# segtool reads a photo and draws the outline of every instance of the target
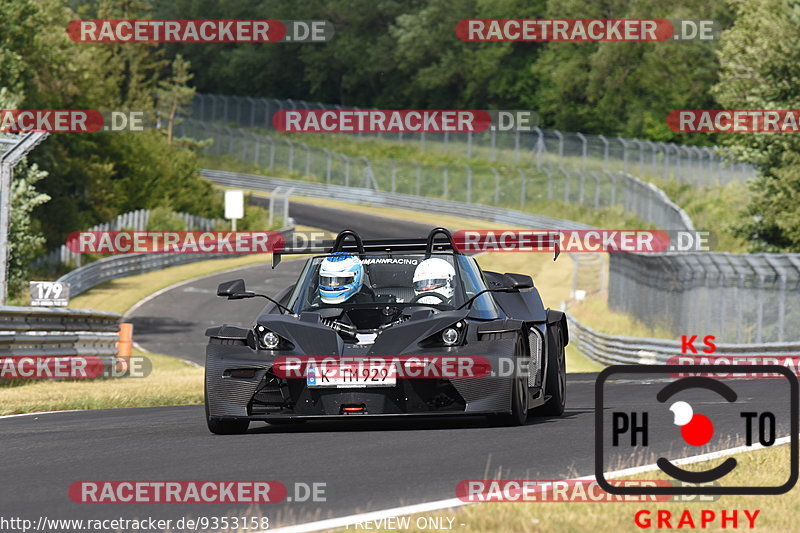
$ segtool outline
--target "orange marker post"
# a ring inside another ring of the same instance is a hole
[[[133,323],[119,323],[119,340],[117,344],[118,356],[120,359],[117,364],[117,371],[125,371],[129,365],[129,360],[132,354],[132,341]]]

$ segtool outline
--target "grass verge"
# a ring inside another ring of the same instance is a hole
[[[124,313],[140,300],[161,289],[177,283],[217,272],[259,263],[267,263],[271,256],[259,254],[225,259],[215,259],[166,268],[165,269],[109,281],[71,299],[69,307],[95,309],[120,313]]]
[[[152,362],[152,371],[147,377],[87,380],[32,381],[22,386],[0,387],[0,415],[57,410],[91,409],[183,405],[200,404],[203,400],[203,370],[194,365],[170,356],[135,351],[134,355],[147,357]]]
[[[671,180],[661,180],[655,179],[651,181],[665,192],[673,201],[684,209],[693,221],[698,230],[711,231],[716,238],[716,242],[712,242],[714,251],[725,251],[739,253],[746,252],[748,248],[746,240],[734,233],[734,226],[740,222],[751,195],[749,188],[746,183],[735,182],[724,185],[715,185],[707,187],[699,187]]]
[[[20,386],[0,388],[0,415],[47,410],[53,410],[195,404],[202,402],[202,370],[172,357],[149,353],[154,369],[149,377],[94,381],[59,381],[33,382]],[[269,261],[269,256],[254,255],[227,259],[217,259],[166,268],[162,270],[110,281],[94,288],[71,300],[71,307],[88,308],[123,313],[140,300],[159,290],[174,284],[217,272]],[[545,301],[553,308],[568,298],[572,260],[565,254],[554,263],[547,254],[495,253],[479,257],[482,268],[504,272],[522,272],[531,274],[535,279]],[[477,221],[455,217],[444,217],[407,210],[357,206],[356,209],[391,218],[398,218],[454,227],[475,227]],[[567,348],[567,364],[569,372],[586,372],[600,370],[601,366],[581,355],[572,345]],[[349,209],[355,208],[352,204],[324,200],[309,203]],[[481,227],[498,229],[506,226],[481,222]],[[300,226],[301,230],[313,229]]]
[[[441,145],[433,143],[426,149],[421,149],[417,144],[385,138],[362,137],[343,135],[300,133],[281,133],[273,131],[261,131],[261,133],[280,138],[284,138],[355,157],[365,156],[376,161],[392,161],[409,164],[416,162],[431,168],[440,168],[443,164],[458,170],[468,164],[476,170],[493,168],[514,172],[518,165],[532,176],[541,174],[529,159],[514,164],[513,152],[501,150],[495,162],[483,157],[466,158],[464,150],[430,149]],[[733,232],[733,228],[741,217],[750,197],[747,183],[735,182],[724,185],[698,186],[665,179],[652,175],[639,176],[660,187],[670,198],[687,212],[699,230],[714,231],[716,238],[714,251],[747,252],[747,242]],[[627,214],[619,207],[594,209],[557,200],[558,195],[551,201],[535,195],[526,205],[525,210],[542,215],[571,220],[599,227],[619,229],[647,229],[651,227],[634,216]],[[214,168],[258,174],[266,172],[274,176],[307,181],[322,181],[322,176],[308,175],[282,168],[268,169],[227,156],[205,156],[201,156],[201,164]],[[566,164],[567,168],[576,168],[580,161],[576,159]],[[502,206],[517,209],[519,204]]]
[[[663,327],[649,327],[630,315],[609,310],[605,295],[593,295],[581,301],[572,303],[569,307],[570,314],[583,324],[605,334],[633,337],[639,337],[675,339],[675,335]]]
[[[700,510],[714,510],[717,522],[707,524],[703,531],[729,531],[737,528],[728,523],[727,529],[720,526],[720,514],[724,509],[730,517],[733,510],[739,510],[738,528],[749,529],[747,520],[741,511],[746,509],[752,513],[759,510],[754,527],[759,531],[782,532],[797,532],[796,517],[800,488],[796,487],[788,493],[776,496],[723,496],[716,502],[703,501],[650,503],[629,502],[591,503],[578,502],[566,503],[528,502],[480,503],[456,509],[410,516],[410,528],[400,529],[411,533],[430,531],[415,526],[418,518],[442,518],[445,525],[453,518],[454,529],[462,533],[490,531],[498,533],[537,532],[642,531],[633,520],[637,511],[644,510],[651,512],[640,516],[640,521],[649,517],[652,521],[650,529],[657,529],[657,510],[669,511],[671,516],[671,529],[694,529],[684,524],[682,528],[676,527],[685,510],[691,512],[697,529],[700,529]],[[763,485],[785,481],[787,463],[790,451],[787,445],[733,455],[738,460],[738,466],[726,479],[725,485]],[[690,470],[703,470],[718,465],[721,459],[683,466]],[[650,472],[629,477],[633,479],[669,479],[662,473]],[[356,526],[350,526],[349,531],[358,530]]]

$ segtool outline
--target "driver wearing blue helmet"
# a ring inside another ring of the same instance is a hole
[[[362,289],[369,289],[364,284],[364,268],[359,258],[351,254],[340,252],[336,252],[322,261],[319,272],[319,296],[322,303],[329,304],[338,304],[346,302],[353,303],[373,302],[374,298]]]

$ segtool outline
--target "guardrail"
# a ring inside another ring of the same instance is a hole
[[[155,271],[170,266],[175,266],[204,260],[236,257],[242,254],[213,254],[203,253],[181,254],[153,253],[151,254],[122,254],[100,259],[71,271],[58,279],[59,282],[65,282],[70,284],[70,296],[74,297],[101,283],[123,277]],[[279,231],[287,238],[291,236],[293,228],[285,228]]]
[[[279,187],[294,187],[294,195],[339,200],[351,203],[382,206],[395,208],[404,206],[419,210],[428,210],[448,215],[480,219],[517,226],[529,225],[540,229],[592,229],[592,227],[581,223],[490,206],[397,193],[393,193],[364,188],[307,182],[231,172],[204,169],[199,172],[206,179],[223,186],[238,187],[262,191],[272,191]]]
[[[675,252],[655,254],[621,253],[610,254],[609,305],[611,309],[632,314],[650,326],[661,325],[670,328],[676,334],[702,332],[743,344],[800,340],[800,297],[800,254],[734,254],[719,252]],[[544,229],[592,229],[586,225],[504,208],[362,188],[299,181],[203,169],[201,175],[221,185],[269,191],[279,187],[294,187],[297,195],[335,199],[353,203],[391,207],[406,206],[413,209],[486,220],[498,223]],[[639,204],[639,210],[657,212],[656,218],[673,220],[675,225],[691,232],[695,228],[687,214],[656,187],[628,175],[627,187],[646,189],[651,200]],[[631,198],[644,198],[640,192]]]
[[[619,336],[600,333],[580,323],[573,317],[568,315],[570,341],[575,343],[580,352],[591,359],[607,365],[618,364],[666,364],[671,357],[681,356],[681,342],[676,340]],[[740,344],[717,344],[713,354],[688,355],[687,357],[736,357],[759,356],[783,357],[800,352],[800,342],[789,342],[787,343]]]
[[[47,356],[61,357],[90,356],[98,357],[107,365],[113,361],[117,353],[117,346],[120,315],[115,313],[81,309],[61,309],[2,306],[0,310],[0,357]]]
[[[281,187],[293,186],[297,195],[340,200],[353,203],[391,207],[401,206],[456,216],[467,217],[518,226],[526,226],[544,229],[589,229],[587,225],[502,208],[367,189],[306,182],[204,169],[201,174],[208,179],[221,185],[268,191]],[[609,289],[610,300],[640,301],[635,310],[637,317],[644,319],[647,315],[643,307],[659,309],[671,301],[656,295],[657,287],[646,289],[647,281],[653,286],[661,271],[680,277],[682,271],[675,261],[669,261],[679,254],[611,254]],[[583,326],[573,320],[575,337],[586,355],[603,363],[639,363],[641,358],[664,362],[668,356],[681,354],[679,341],[631,338],[603,335]],[[717,302],[724,308],[725,300],[714,299],[700,293],[705,289],[704,276],[690,276],[683,281],[692,283],[690,289],[681,294],[674,282],[665,289],[679,299],[670,310],[688,318],[681,325],[683,333],[715,334],[715,327],[735,310],[714,311],[712,303]],[[755,277],[781,291],[771,300],[759,296],[747,299],[746,305],[757,304],[754,320],[765,321],[774,319],[774,328],[781,337],[789,330],[788,324],[796,323],[796,305],[786,295],[797,289],[795,279],[784,271],[795,264],[800,272],[800,255],[792,254],[791,261],[782,266],[784,272],[780,275],[767,275],[762,271]],[[755,344],[718,344],[718,353],[765,355],[782,355],[800,350],[800,344],[789,342],[761,342],[772,339],[765,329],[764,338],[755,340]],[[679,253],[681,262],[694,261],[705,273],[707,264],[723,254],[708,253]],[[675,214],[683,219],[686,227],[692,228],[691,220],[673,203]],[[726,282],[719,284],[719,290],[729,289],[735,291],[743,289]],[[767,301],[776,301],[774,313],[765,311]],[[743,263],[752,264],[751,255],[738,256]],[[636,265],[641,274],[638,279],[628,271]],[[770,264],[775,263],[775,254],[764,254]],[[753,276],[741,278],[752,289]],[[634,289],[630,284],[640,278],[641,287]],[[736,294],[728,294],[728,303],[736,301]],[[658,267],[647,262],[668,262]],[[737,271],[731,267],[731,276],[738,276]],[[693,313],[691,305],[703,311]],[[651,293],[653,298],[641,299]],[[740,338],[749,342],[750,336]],[[729,334],[718,338],[732,338]],[[640,181],[640,186],[650,186]],[[654,188],[654,195],[661,192]]]

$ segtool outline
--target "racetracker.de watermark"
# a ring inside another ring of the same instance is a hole
[[[323,383],[336,380],[355,381],[382,381],[386,379],[453,379],[516,376],[526,375],[528,365],[514,358],[497,358],[495,366],[487,357],[479,356],[456,355],[450,356],[424,355],[398,356],[376,356],[359,357],[339,356],[277,356],[271,370],[275,376],[286,379],[313,378]]]
[[[152,363],[148,358],[140,356],[109,358],[104,359],[96,356],[1,356],[0,361],[0,380],[5,379],[86,379],[124,377],[137,377],[142,378],[148,376],[152,369]]]
[[[666,122],[669,128],[674,132],[725,133],[800,133],[800,110],[674,110],[668,114]]]
[[[487,131],[533,131],[538,125],[538,116],[534,111],[522,110],[365,110],[350,109],[348,110],[281,110],[273,115],[272,123],[275,129],[282,132],[328,133],[476,133]]]
[[[455,33],[460,40],[474,42],[521,41],[534,42],[559,41],[584,42],[615,41],[629,41],[633,42],[713,40],[718,36],[721,27],[715,21],[686,19],[677,20],[659,19],[462,19],[456,24]]]
[[[322,43],[330,40],[334,34],[333,24],[325,20],[276,20],[262,19],[260,20],[74,20],[67,26],[67,33],[72,41],[84,43],[229,43],[236,42],[259,43],[294,42],[307,43]]]
[[[719,497],[692,495],[688,497],[659,494],[621,495],[608,493],[593,479],[542,480],[520,479],[513,480],[505,479],[477,479],[475,480],[462,480],[456,487],[456,496],[462,501],[472,503],[503,502],[530,502],[551,503],[576,502],[593,503],[647,502],[687,501],[714,501]],[[672,480],[620,480],[610,482],[615,485],[627,487],[670,487],[683,484]]]
[[[459,230],[452,235],[455,249],[465,253],[500,252],[564,252],[568,253],[621,252],[649,253],[710,251],[712,236],[709,232],[652,230]]]
[[[240,232],[228,231],[83,231],[70,233],[66,242],[67,248],[74,253],[122,254],[131,253],[163,253],[184,254],[188,253],[231,254],[247,254],[270,253],[284,249],[286,241],[281,232],[271,231],[254,232],[244,231]]]
[[[33,131],[44,131],[52,133],[85,133],[108,132],[139,132],[156,125],[156,120],[152,113],[147,113],[143,111],[121,110],[0,110],[0,132],[9,133],[21,133]]]
[[[133,503],[144,504],[185,504],[192,503],[209,504],[234,503],[265,504],[284,502],[287,496],[287,486],[278,481],[153,481],[131,480],[129,481],[77,481],[71,484],[68,490],[69,496],[73,502],[83,504]]]
[[[671,356],[667,361],[666,365],[683,365],[687,367],[685,372],[671,374],[672,377],[702,376],[722,379],[726,378],[731,379],[780,378],[785,376],[777,372],[737,372],[737,366],[766,365],[776,365],[786,368],[800,378],[800,356],[785,355],[779,356],[742,355],[689,355]],[[692,372],[692,365],[710,365],[720,370],[713,372]]]

